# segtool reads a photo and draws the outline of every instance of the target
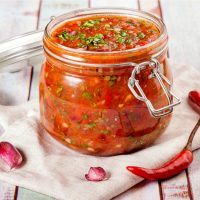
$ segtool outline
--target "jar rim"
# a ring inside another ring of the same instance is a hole
[[[100,56],[101,55],[112,55],[125,53],[129,53],[129,52],[133,53],[144,50],[148,48],[150,48],[159,43],[165,38],[167,37],[167,32],[166,27],[164,23],[161,19],[154,15],[148,12],[134,9],[121,8],[107,7],[103,7],[99,8],[93,8],[79,9],[72,11],[66,13],[57,17],[52,17],[52,19],[47,25],[45,28],[44,34],[44,38],[47,39],[50,44],[65,51],[73,53],[87,55],[87,54]],[[87,16],[101,15],[107,15],[129,16],[136,17],[143,19],[151,20],[159,29],[160,33],[159,37],[155,40],[143,46],[141,46],[129,49],[124,50],[112,51],[99,52],[97,51],[89,51],[78,49],[67,47],[58,43],[53,42],[51,41],[51,37],[52,29],[55,29],[55,26],[59,26],[63,22],[77,18],[83,18]]]

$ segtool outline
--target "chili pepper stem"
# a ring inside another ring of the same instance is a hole
[[[185,149],[192,151],[192,142],[196,132],[198,129],[200,125],[200,117],[197,123],[191,133],[188,139]]]

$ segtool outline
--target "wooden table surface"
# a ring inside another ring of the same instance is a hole
[[[193,66],[200,71],[200,0],[112,0],[0,0],[0,41],[19,34],[38,29],[43,29],[49,20],[51,16],[56,16],[67,12],[74,9],[93,7],[103,7],[107,6],[124,7],[149,11],[161,17],[164,21],[167,27],[170,39],[169,44],[169,58],[177,63],[188,64],[188,67]],[[152,182],[144,181],[115,199],[116,200],[184,200],[194,199],[192,200],[200,200],[200,150],[194,151],[194,160],[191,166],[186,170],[177,176],[168,180],[159,182]],[[28,60],[18,63],[24,69],[11,73],[0,73],[0,104],[7,105],[17,105],[27,101],[38,97],[38,75],[40,70],[40,66],[35,65]],[[49,200],[53,198],[22,188],[2,182],[0,182],[0,200]],[[182,69],[187,71],[187,68]]]

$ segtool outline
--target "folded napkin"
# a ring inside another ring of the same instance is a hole
[[[39,121],[38,100],[32,101],[22,105],[10,107],[0,106],[0,134],[1,132],[0,141],[9,141],[22,151],[26,159],[24,164],[21,168],[10,172],[6,172],[0,169],[0,179],[9,183],[27,188],[59,199],[82,200],[103,200],[110,199],[125,191],[142,180],[142,179],[129,173],[126,169],[126,165],[137,165],[147,167],[158,167],[180,151],[186,143],[188,136],[196,123],[199,117],[188,105],[186,100],[188,92],[191,90],[200,88],[200,73],[191,67],[185,66],[171,65],[173,70],[174,77],[174,91],[178,96],[182,98],[182,104],[174,109],[173,117],[169,126],[163,135],[151,146],[147,148],[131,154],[108,157],[97,157],[80,154],[69,149],[60,144],[49,136],[42,127]],[[109,180],[98,182],[90,182],[84,179],[84,175],[91,166],[102,166],[110,175]],[[200,129],[194,138],[193,149],[200,148]]]

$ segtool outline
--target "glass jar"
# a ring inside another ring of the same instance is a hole
[[[173,106],[180,102],[176,96],[177,101],[173,103],[173,95],[171,91],[171,85],[172,77],[170,69],[166,59],[168,37],[165,26],[161,20],[154,16],[146,12],[124,9],[100,8],[98,9],[91,9],[79,10],[54,18],[46,27],[43,40],[45,56],[46,58],[43,64],[40,77],[40,105],[41,121],[47,132],[64,145],[83,153],[102,156],[114,155],[126,153],[142,148],[150,144],[165,130],[169,123]],[[51,35],[52,31],[64,22],[94,15],[103,16],[107,15],[126,16],[143,19],[149,21],[157,26],[161,32],[159,38],[147,45],[128,50],[108,52],[96,52],[79,50],[66,47],[51,41]]]

